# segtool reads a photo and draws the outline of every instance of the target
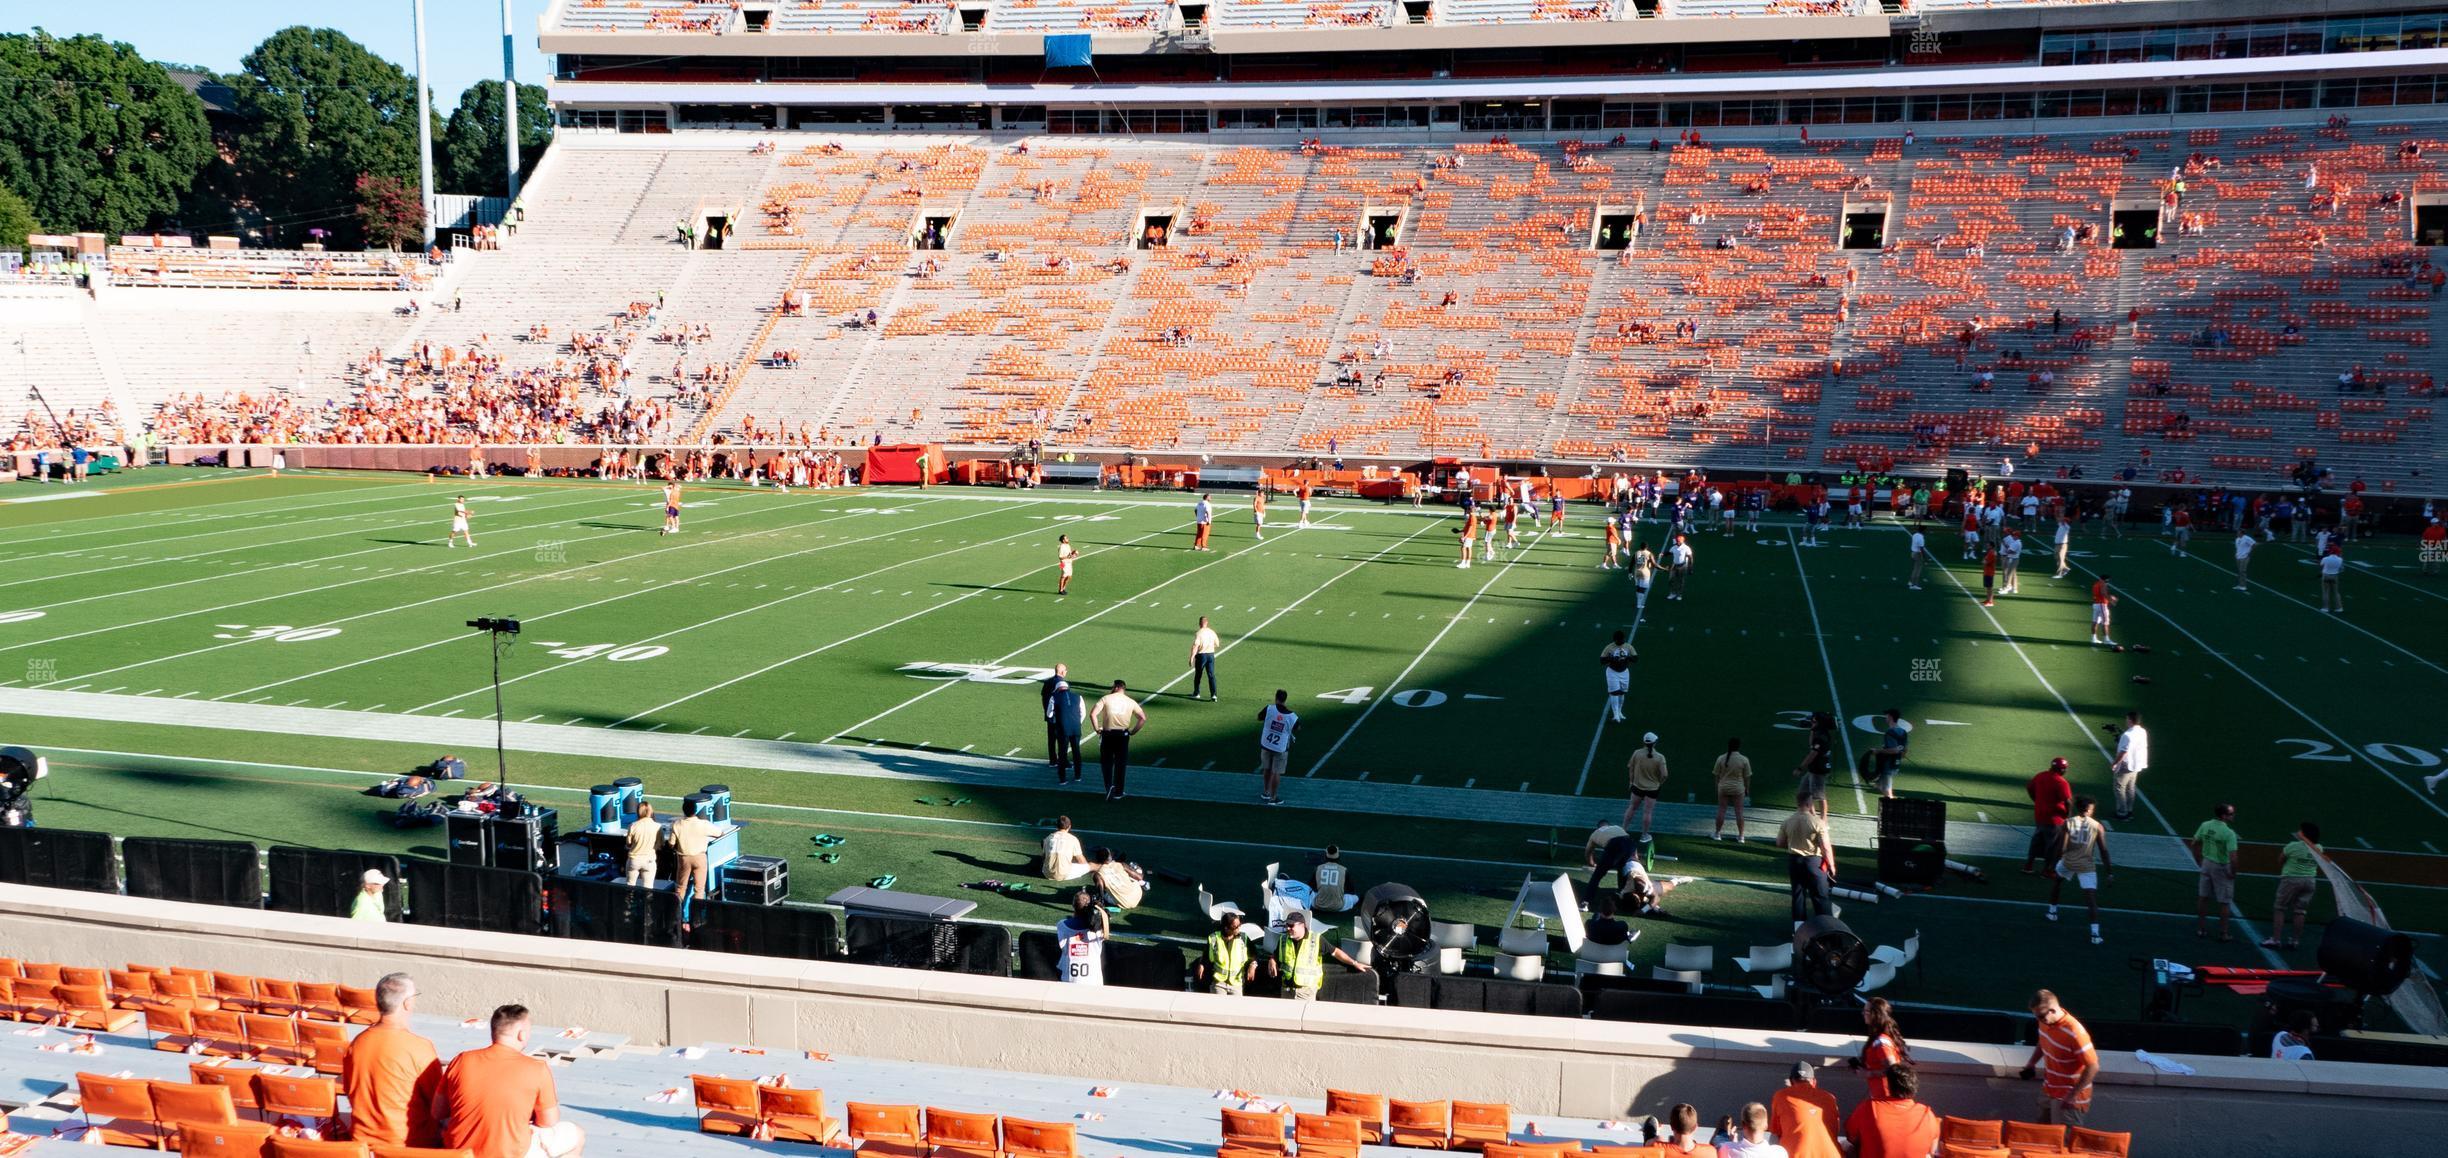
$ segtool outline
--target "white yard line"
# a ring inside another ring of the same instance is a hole
[[[1430,530],[1435,529],[1438,524],[1430,523],[1384,547],[1313,588],[1245,632],[1219,647],[1217,654],[1219,658],[1244,642],[1258,635],[1278,619],[1296,609],[1338,582]],[[1193,671],[1184,671],[1149,694],[1143,702],[1143,708],[1156,697],[1161,696],[1192,675]],[[1307,529],[1319,529],[1316,524]]]
[[[1404,689],[1404,682],[1456,625],[1466,619],[1475,604],[1546,537],[1543,529],[1536,534],[1528,545],[1514,552],[1512,557],[1472,595],[1385,689],[1385,695],[1373,697],[1361,714],[1303,775],[1314,778],[1331,760],[1382,704]]]
[[[2262,580],[2250,580],[2250,586],[2264,590],[2280,598],[2321,616],[2330,622],[2361,634],[2443,675],[2448,675],[2448,668],[2365,628],[2351,618],[2320,612],[2314,605],[2293,596]],[[2211,560],[2189,554],[2185,556],[2232,578],[2232,569]],[[2349,570],[2349,575],[2372,576],[2373,572]]]
[[[2320,720],[2290,699],[2271,688],[2224,653],[2212,648],[2188,629],[2128,590],[2122,589],[2117,592],[2123,600],[2132,602],[2161,620],[2193,643],[2203,652],[2216,658],[2247,681],[2336,743],[2339,749],[2349,752],[2411,795],[2436,814],[2448,817],[2448,810],[2420,788],[2400,778],[2362,749],[2350,743]],[[2074,566],[2097,577],[2098,571],[2077,561]]]
[[[1031,527],[1018,532],[908,559],[696,622],[628,642],[625,647],[655,643],[857,581],[898,568],[931,561],[966,550],[991,545],[1030,534],[1043,534],[1042,527]],[[861,544],[877,539],[1005,512],[986,509],[951,518],[775,556],[609,597],[573,607],[527,618],[532,622],[679,585],[703,581],[714,576],[831,549]],[[488,693],[493,685],[487,685],[404,710],[412,714],[468,697]],[[576,658],[500,681],[504,686],[589,661]]]
[[[750,561],[687,577],[644,585],[622,593],[575,606],[524,617],[522,622],[533,622],[585,609],[638,595],[656,592],[675,586],[702,581],[711,577],[806,554],[864,542],[901,533],[913,528],[896,528],[878,534]],[[301,680],[321,677],[368,664],[396,658],[435,647],[474,638],[464,633],[378,655],[364,658],[317,671],[214,697],[216,699],[226,699],[292,683]],[[491,690],[492,684],[476,689],[403,711],[411,713]],[[709,543],[726,543],[743,536],[728,536],[716,539],[691,541],[680,546],[694,546]],[[569,665],[565,663],[554,667],[503,680],[504,685]],[[778,530],[794,530],[834,520],[819,518]],[[830,514],[830,508],[820,509]],[[679,549],[674,547],[657,550],[666,550]],[[751,532],[757,534],[775,532]],[[942,522],[959,521],[955,519]],[[856,516],[842,515],[847,518]],[[941,524],[924,524],[930,526]]]
[[[2348,574],[2363,577],[2374,578],[2409,590],[2432,599],[2448,601],[2448,595],[2419,585],[2406,582],[2384,573],[2377,568],[2356,568],[2349,564]],[[2309,558],[2312,554],[2309,550],[2291,543],[2267,543],[2264,547],[2275,546]]]
[[[235,507],[258,503],[274,504],[287,503],[280,511],[322,508],[367,500],[363,496],[377,492],[407,489],[428,489],[431,483],[396,483],[349,493],[351,497],[328,503],[302,501],[294,496],[275,495],[212,504],[212,508],[226,513],[174,519],[173,512],[156,511],[130,512],[88,516],[60,521],[64,527],[92,523],[107,519],[132,519],[146,525],[131,527],[115,527],[57,532],[45,535],[27,534],[26,542],[47,544],[85,536],[147,531],[163,525],[182,526],[210,521],[248,518],[264,512],[230,510]],[[99,493],[106,496],[122,492],[104,491]]]
[[[308,565],[318,565],[371,554],[402,549],[410,544],[393,544],[272,564],[235,571],[220,572],[153,586],[100,593],[22,609],[48,611],[108,599],[125,597],[226,580]],[[529,511],[550,511],[589,505],[603,496],[530,508]],[[565,519],[498,529],[503,533],[540,528],[577,520]],[[518,553],[514,551],[481,556],[485,558]],[[72,636],[34,642],[48,643]],[[422,540],[418,545],[430,544],[433,540]],[[15,644],[8,647],[30,646],[26,644]],[[520,550],[533,550],[532,546]]]
[[[302,503],[270,512],[253,512],[213,515],[182,519],[167,518],[168,512],[151,513],[155,526],[88,531],[56,536],[30,536],[24,541],[46,545],[68,538],[104,534],[137,534],[144,537],[129,542],[101,544],[13,556],[13,561],[22,562],[65,555],[89,553],[124,547],[150,546],[179,540],[226,535],[240,529],[231,527],[154,538],[151,533],[165,528],[182,528],[209,521],[260,517],[302,511],[311,511],[372,502],[390,502],[395,496],[369,498],[361,495],[327,503]],[[283,528],[309,523],[380,516],[386,512],[374,511],[347,515],[333,515],[277,522]],[[384,490],[401,489],[409,484],[401,484]]]
[[[1588,778],[1594,766],[1595,755],[1600,745],[1610,717],[1610,703],[1602,702],[1598,715],[1598,719],[1574,790],[1575,795],[1584,795]],[[1646,617],[1637,614],[1626,630],[1626,643],[1636,643],[1638,632]],[[1625,697],[1629,699],[1630,693],[1628,689]]]
[[[1789,550],[1793,556],[1810,621],[1812,636],[1817,647],[1827,681],[1838,735],[1845,752],[1845,766],[1852,776],[1857,814],[1871,815],[1859,776],[1859,768],[1852,738],[1853,724],[1844,710],[1825,637],[1816,608],[1815,600],[1793,530],[1790,526],[1786,531]]]
[[[1182,579],[1266,546],[1268,541],[1258,540],[1249,545],[1173,575],[1135,594],[1113,603],[989,662],[1000,664],[1054,640],[1115,610],[1128,606]],[[835,742],[916,704],[963,681],[945,681],[894,706],[832,734],[824,742]],[[1121,545],[1126,546],[1160,534],[1176,532],[1192,524],[1186,522],[1140,536]],[[1278,531],[1277,544],[1300,532],[1298,527]]]
[[[663,553],[790,530],[795,526],[788,525],[713,539],[702,539],[618,559],[609,559],[531,576],[524,576],[465,590],[449,592],[423,600],[380,608],[358,614],[302,626],[332,626],[532,582],[567,575]],[[300,591],[283,592],[206,609],[180,612],[135,623],[122,624],[75,633],[59,639],[75,638],[184,618],[348,586],[410,575],[455,565],[453,560],[398,572],[379,573]],[[258,641],[250,638],[152,658],[83,675],[84,679],[203,654]],[[567,540],[572,543],[643,533],[643,528],[626,528]],[[467,557],[468,562],[534,551],[533,543],[512,550]],[[771,511],[744,509],[702,520],[708,522]],[[1,646],[0,651],[35,645],[27,643]]]

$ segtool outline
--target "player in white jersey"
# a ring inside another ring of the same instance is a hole
[[[1077,548],[1070,541],[1067,535],[1060,535],[1058,539],[1057,559],[1058,569],[1058,596],[1066,595],[1073,575],[1074,564],[1079,555]]]
[[[2024,549],[2020,531],[2009,528],[2005,533],[1999,547],[2000,581],[1999,593],[2007,595],[2019,594],[2019,562]]]
[[[464,538],[471,548],[475,546],[470,527],[468,505],[464,495],[455,498],[454,504],[451,531],[446,538],[446,546],[455,547],[459,539]]]
[[[1626,718],[1623,708],[1629,685],[1629,668],[1637,659],[1637,653],[1630,643],[1628,633],[1624,631],[1616,631],[1611,643],[1602,649],[1600,657],[1607,695],[1607,704],[1612,722],[1625,722]]]
[[[1636,619],[1640,618],[1645,610],[1657,564],[1657,557],[1644,543],[1634,550],[1630,575],[1636,586]]]

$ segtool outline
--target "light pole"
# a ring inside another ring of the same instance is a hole
[[[515,73],[516,46],[513,19],[513,0],[502,0],[505,122],[505,140],[508,200],[515,202],[519,193],[521,163],[519,97]]]
[[[417,125],[420,160],[420,198],[423,245],[430,249],[436,239],[433,153],[431,129],[431,99],[427,78],[427,62],[425,0],[412,0],[417,101]]]

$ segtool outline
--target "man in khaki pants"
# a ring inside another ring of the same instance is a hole
[[[721,834],[716,825],[700,816],[691,814],[683,816],[671,826],[671,838],[677,850],[679,867],[675,890],[683,899],[696,899],[704,896],[709,880],[707,853],[709,846]]]
[[[652,888],[656,882],[658,847],[663,838],[663,827],[656,821],[652,804],[640,803],[637,818],[626,830],[626,862],[625,883],[635,887]]]

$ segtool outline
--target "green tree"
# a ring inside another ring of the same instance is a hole
[[[240,72],[227,78],[246,124],[235,147],[247,198],[264,217],[267,242],[296,245],[310,228],[330,229],[338,249],[362,243],[360,176],[388,177],[413,186],[418,173],[415,82],[397,67],[338,31],[294,26],[275,33],[242,59]]]
[[[0,253],[17,253],[24,251],[27,236],[41,231],[31,206],[21,197],[4,185],[0,185]]]
[[[138,231],[174,213],[200,168],[213,157],[202,103],[130,46],[87,35],[60,40],[38,29],[31,33],[0,35],[0,181],[29,202],[36,217],[62,230],[96,230],[112,234]]]
[[[502,87],[500,81],[482,81],[467,87],[447,122],[437,163],[441,191],[484,196],[507,195],[504,165]],[[532,173],[552,137],[552,119],[543,86],[519,85],[519,127],[521,179]]]

